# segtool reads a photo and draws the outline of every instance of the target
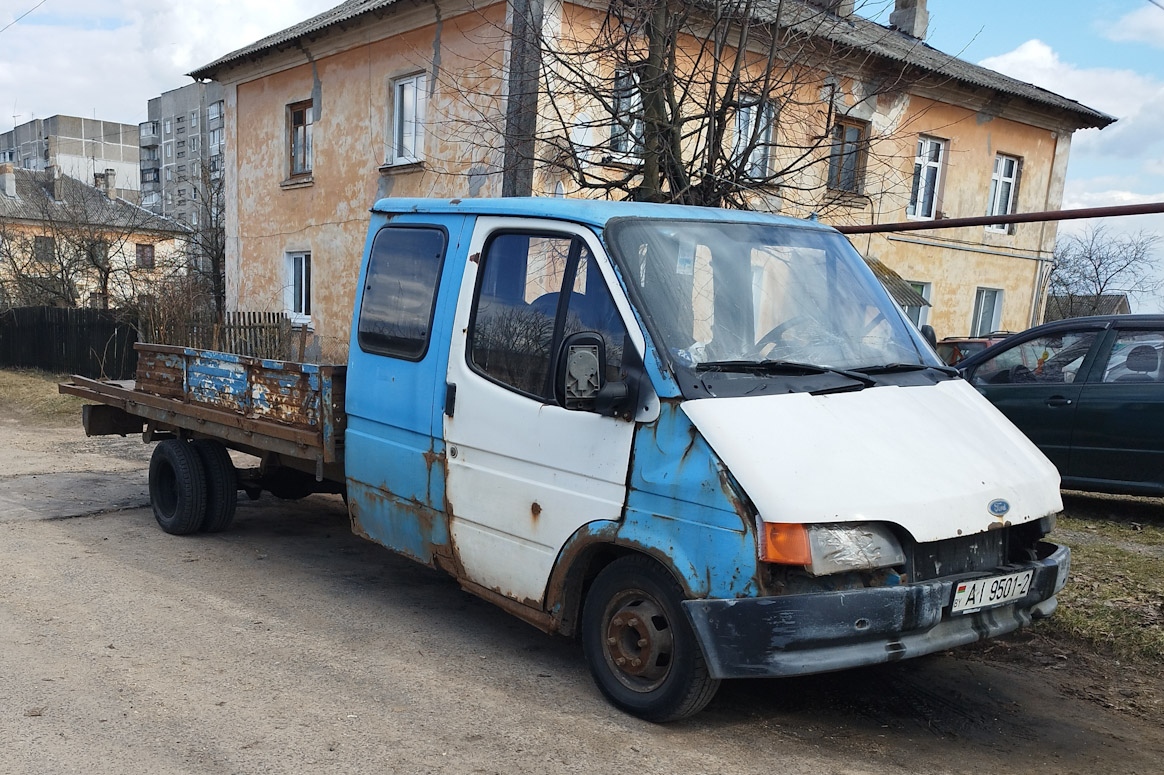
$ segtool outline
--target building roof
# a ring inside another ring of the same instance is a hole
[[[1058,94],[944,53],[905,33],[857,15],[837,16],[800,0],[760,0],[757,16],[771,20],[779,7],[783,10],[782,24],[792,30],[824,39],[832,43],[913,69],[920,75],[928,75],[973,88],[982,88],[1022,99],[1072,115],[1081,128],[1104,127],[1114,122],[1115,118]],[[346,0],[334,8],[223,56],[191,72],[190,76],[198,80],[213,79],[223,69],[247,59],[257,58],[290,45],[305,37],[329,31],[359,17],[381,14],[398,0]]]
[[[1095,295],[1091,294],[1073,295],[1064,295],[1052,294],[1048,296],[1043,323],[1083,316],[1129,314],[1131,309],[1127,294],[1121,293]]]
[[[14,168],[16,197],[9,197],[0,190],[0,220],[32,222],[55,220],[60,223],[78,222],[82,225],[104,227],[121,231],[167,233],[175,235],[188,232],[186,227],[174,220],[157,215],[122,198],[111,198],[101,189],[65,175],[56,176],[52,171],[36,171]]]

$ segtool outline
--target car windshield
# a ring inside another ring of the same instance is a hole
[[[606,232],[611,251],[660,348],[669,354],[673,367],[738,371],[762,376],[773,370],[754,367],[789,362],[840,371],[891,366],[937,367],[941,366],[848,241],[836,232],[782,225],[628,219],[611,223]]]

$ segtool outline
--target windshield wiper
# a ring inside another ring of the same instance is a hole
[[[881,374],[900,373],[932,369],[951,376],[958,376],[958,370],[948,366],[936,366],[927,364],[894,362],[885,364],[853,368],[852,371],[864,374]]]
[[[866,387],[874,387],[877,383],[867,375],[853,371],[807,363],[783,360],[765,360],[759,361],[745,360],[708,361],[696,365],[696,372],[731,372],[773,375],[784,374],[798,376],[804,376],[826,374],[834,374],[854,380]]]

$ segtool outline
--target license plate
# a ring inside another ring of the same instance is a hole
[[[1028,593],[1034,572],[1029,570],[1018,573],[961,582],[956,584],[951,613],[970,613],[985,608],[997,606],[1022,598]]]

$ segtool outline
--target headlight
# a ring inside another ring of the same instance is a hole
[[[768,523],[760,521],[758,525],[760,535],[759,554],[761,561],[783,564],[802,565],[813,575],[820,576],[846,571],[872,569],[901,565],[905,560],[901,545],[886,525],[875,523],[823,524],[808,525],[784,523]]]

